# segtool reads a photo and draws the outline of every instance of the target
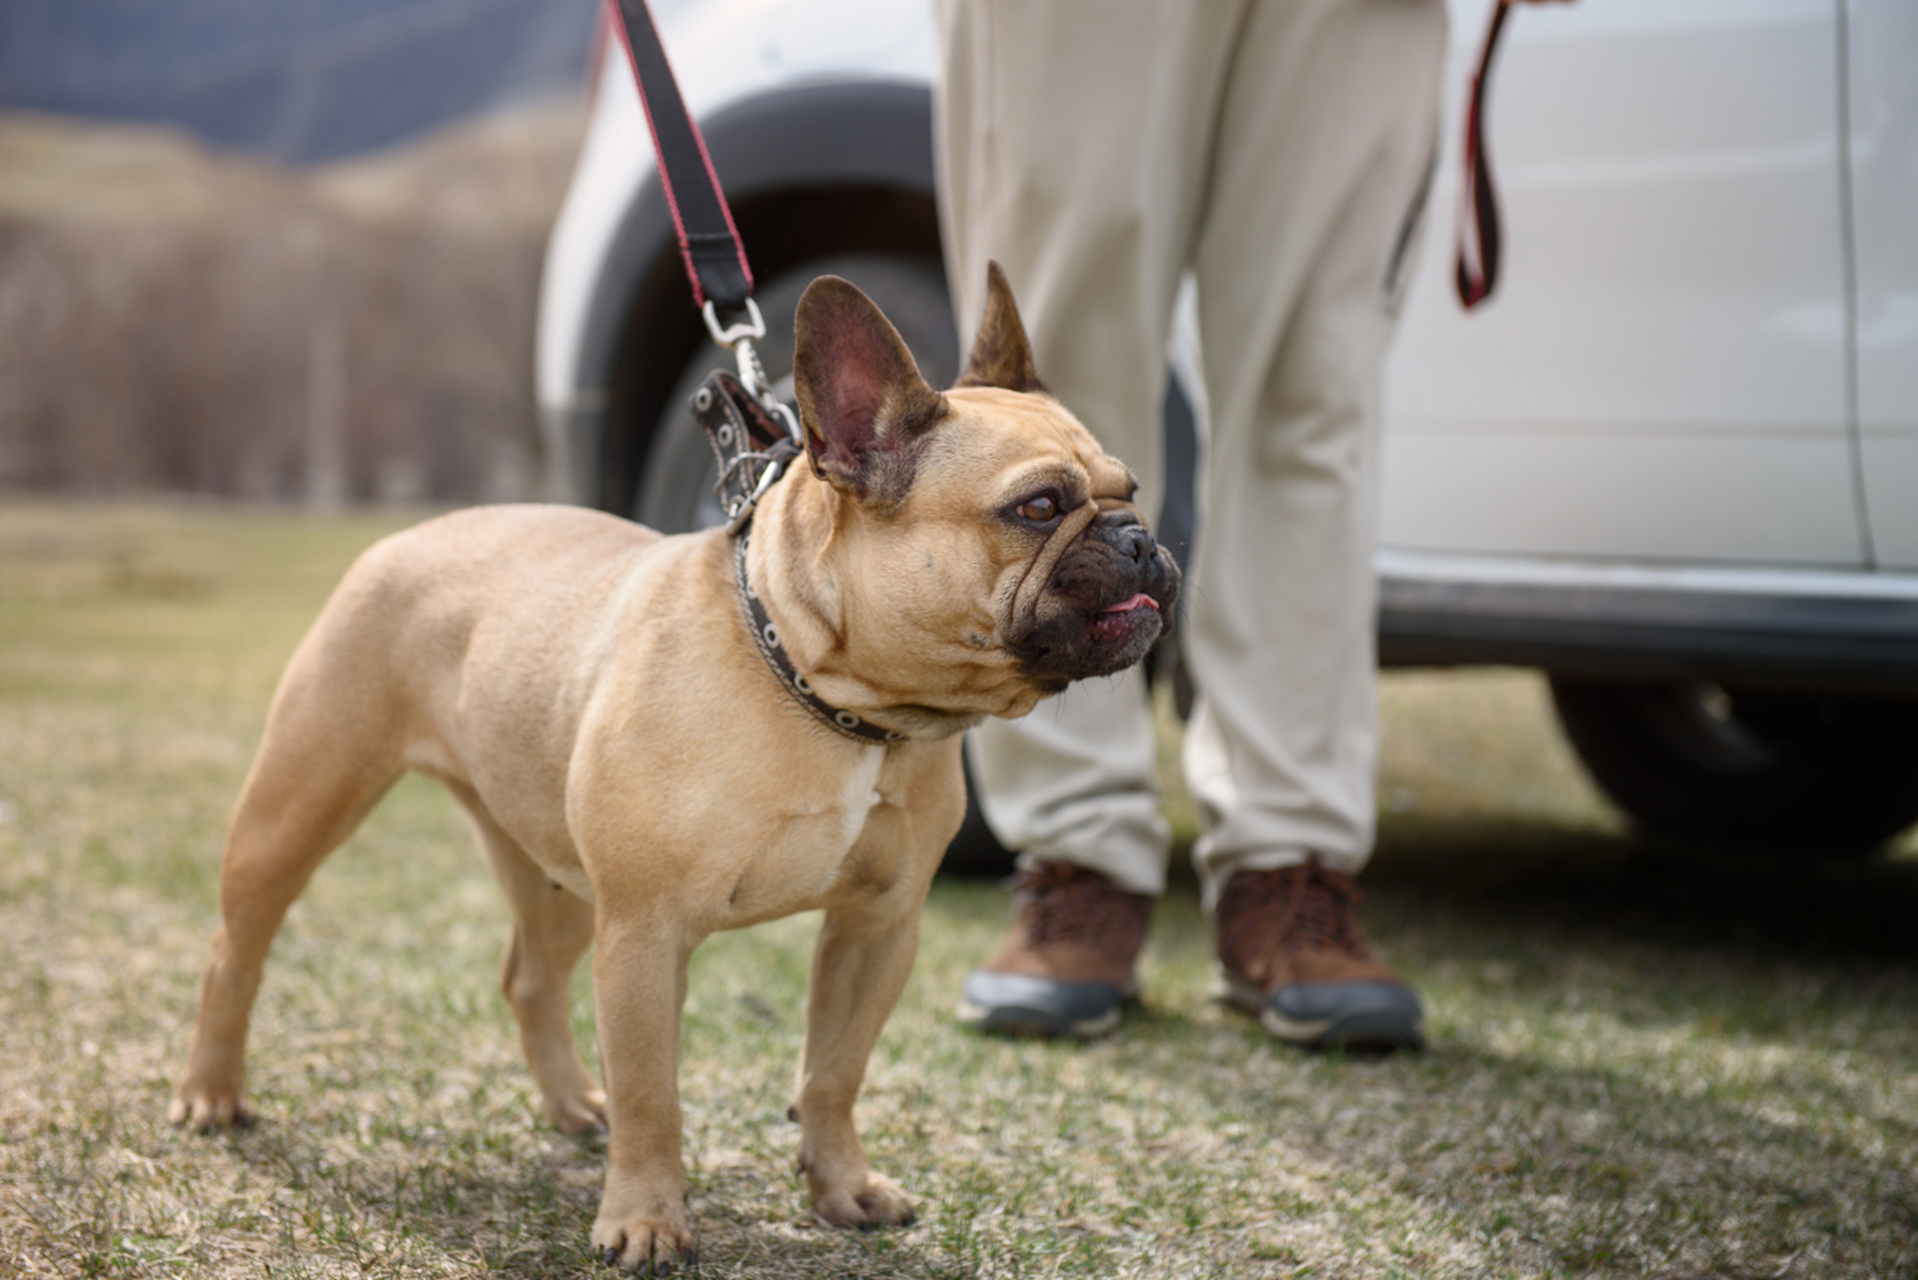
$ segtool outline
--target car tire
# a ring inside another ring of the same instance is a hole
[[[1576,752],[1600,787],[1647,834],[1687,844],[1745,850],[1800,853],[1868,851],[1918,821],[1918,704],[1727,688],[1703,682],[1639,684],[1554,677],[1550,685],[1559,718]]]

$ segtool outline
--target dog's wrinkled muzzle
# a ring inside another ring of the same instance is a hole
[[[1076,680],[1115,672],[1141,659],[1168,623],[1180,576],[1168,552],[1159,546],[1132,504],[1115,500],[1087,503],[1069,513],[1032,562],[1015,596],[1008,644],[1031,679],[1050,692]]]

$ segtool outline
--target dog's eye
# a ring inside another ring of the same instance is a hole
[[[1051,495],[1041,495],[1034,498],[1029,499],[1016,508],[1017,514],[1023,518],[1034,523],[1042,524],[1051,522],[1058,514],[1058,503]]]

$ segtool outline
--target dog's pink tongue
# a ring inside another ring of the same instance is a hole
[[[1104,611],[1108,614],[1124,612],[1137,608],[1146,607],[1157,609],[1156,600],[1144,593],[1137,593],[1134,597],[1113,606]]]

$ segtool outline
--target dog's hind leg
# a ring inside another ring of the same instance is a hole
[[[593,907],[553,882],[472,796],[452,788],[471,814],[500,883],[511,904],[514,923],[502,963],[501,985],[519,1026],[523,1051],[542,1093],[547,1114],[562,1132],[579,1135],[606,1126],[606,1096],[578,1056],[572,1033],[569,994],[570,976],[593,939]]]
[[[244,1052],[250,1014],[269,947],[285,914],[321,861],[344,841],[399,776],[402,766],[396,735],[381,732],[382,707],[374,691],[323,679],[309,644],[295,658],[276,695],[259,753],[243,788],[228,834],[222,863],[220,897],[222,924],[212,943],[188,1065],[171,1104],[170,1119],[202,1127],[245,1123],[250,1119],[244,1097]]]

